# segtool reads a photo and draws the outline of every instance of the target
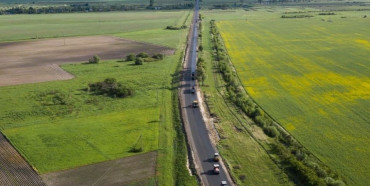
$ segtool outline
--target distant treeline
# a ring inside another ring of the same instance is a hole
[[[19,7],[14,7],[6,9],[0,9],[0,15],[9,14],[40,14],[63,13],[86,12],[100,12],[119,11],[142,10],[147,10],[145,9],[154,10],[158,10],[181,9],[190,9],[194,7],[193,3],[180,4],[174,5],[156,6],[134,5],[109,5],[99,4],[91,5],[88,3],[84,3],[82,4],[71,4],[67,6],[60,6],[38,7],[27,7],[23,6]]]

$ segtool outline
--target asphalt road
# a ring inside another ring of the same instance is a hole
[[[221,185],[221,181],[227,181],[228,185],[232,185],[228,177],[225,173],[225,168],[220,165],[220,174],[213,174],[213,166],[215,163],[220,164],[213,161],[214,152],[218,152],[211,143],[206,126],[199,108],[192,108],[191,105],[194,100],[198,100],[197,93],[193,94],[192,95],[191,88],[197,84],[192,78],[192,72],[196,71],[197,50],[198,32],[198,25],[199,9],[198,0],[197,0],[194,12],[194,16],[192,21],[191,32],[190,30],[191,37],[188,44],[189,48],[184,66],[180,92],[180,97],[184,122],[187,133],[188,140],[195,160],[196,166],[201,177],[203,184],[211,186]]]

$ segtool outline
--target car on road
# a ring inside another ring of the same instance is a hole
[[[219,164],[214,164],[213,173],[215,174],[219,174],[220,172]]]
[[[192,72],[191,74],[192,80],[195,80],[195,72]]]
[[[192,107],[194,108],[198,108],[199,106],[199,104],[197,100],[194,100],[192,103]]]
[[[212,159],[216,162],[218,162],[220,160],[219,153],[214,153],[214,158]]]
[[[221,185],[224,186],[228,185],[227,184],[227,181],[221,181]]]
[[[195,86],[192,86],[191,93],[194,94],[195,94]]]

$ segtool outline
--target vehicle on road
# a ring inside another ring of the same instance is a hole
[[[194,94],[195,94],[195,86],[192,86],[191,93]]]
[[[213,170],[214,174],[219,174],[220,173],[219,164],[214,164],[214,166]]]
[[[227,181],[221,181],[221,185],[224,186],[228,185],[227,184]]]
[[[198,108],[199,106],[199,104],[197,100],[194,100],[192,104],[193,109],[194,108]]]
[[[192,72],[191,74],[192,80],[195,80],[195,72]]]
[[[220,153],[214,153],[214,158],[213,158],[215,162],[219,162],[220,159],[219,154]]]

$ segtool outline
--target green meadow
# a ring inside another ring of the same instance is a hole
[[[319,15],[320,12],[312,12],[310,8],[288,8],[266,7],[244,12],[240,11],[230,12],[222,18],[215,18],[229,55],[240,79],[248,93],[259,105],[307,148],[326,164],[346,177],[346,181],[352,185],[367,185],[370,175],[369,165],[370,145],[369,134],[370,80],[369,72],[370,56],[370,19],[363,16],[369,13],[369,11],[336,11],[334,15]],[[299,15],[301,14],[314,16],[309,18],[281,18],[282,15]],[[209,15],[216,14],[210,11]]]
[[[110,61],[95,65],[76,64],[64,65],[63,68],[77,77],[73,80],[24,85],[12,87],[4,87],[0,88],[2,105],[1,109],[2,117],[1,125],[2,131],[36,169],[41,173],[71,168],[111,159],[128,156],[136,155],[128,150],[137,143],[143,147],[144,152],[152,151],[158,149],[159,118],[160,114],[159,107],[163,91],[168,91],[169,82],[165,80],[176,63],[173,59],[177,56],[172,56],[155,63],[148,63],[141,66],[132,65],[132,62],[122,62]],[[107,76],[115,78],[120,82],[133,88],[135,92],[134,96],[122,99],[90,94],[83,89],[90,83],[104,80]],[[48,93],[58,91],[64,94],[67,105],[45,105],[40,99],[44,93]]]
[[[174,112],[177,107],[173,101],[172,76],[178,68],[185,44],[187,29],[174,31],[164,30],[167,25],[189,25],[192,14],[189,10],[176,12],[145,12],[86,14],[20,15],[0,17],[0,29],[1,41],[23,40],[32,39],[36,34],[45,38],[52,37],[90,35],[110,35],[157,44],[162,44],[176,49],[176,53],[157,62],[146,62],[142,65],[133,65],[134,62],[125,62],[121,59],[100,62],[99,64],[66,64],[61,67],[76,77],[74,79],[13,86],[0,87],[0,129],[17,149],[40,174],[62,170],[104,161],[131,156],[152,151],[158,151],[157,163],[157,182],[166,185],[175,185],[175,154],[183,150],[175,147],[173,141],[177,138],[174,128],[173,119],[177,117]],[[126,98],[113,98],[101,95],[95,95],[86,91],[88,84],[102,81],[108,77],[113,78],[134,90],[134,95]],[[194,179],[184,174],[183,178],[188,179],[189,183],[195,183]],[[130,152],[133,147],[143,148],[141,152]],[[12,29],[18,33],[11,33]]]
[[[123,12],[86,13],[56,14],[24,15],[0,16],[0,42],[23,40],[46,38],[78,36],[95,35],[111,35],[125,33],[134,33],[132,35],[134,39],[145,40],[152,39],[152,34],[156,34],[159,44],[166,43],[160,36],[164,34],[171,35],[177,35],[173,31],[163,30],[169,25],[175,26],[182,25],[189,15],[189,10],[186,11],[161,11]],[[174,47],[178,44],[178,40],[174,42],[167,42],[172,47]],[[139,39],[135,34],[137,32],[141,33],[145,32],[145,34],[141,34]]]

